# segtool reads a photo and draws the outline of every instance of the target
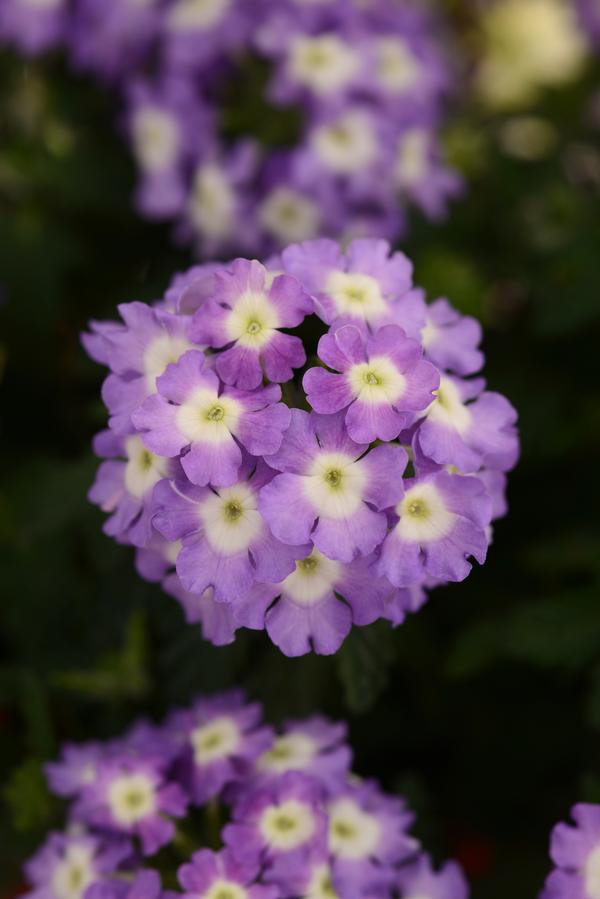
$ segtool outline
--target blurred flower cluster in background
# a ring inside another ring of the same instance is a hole
[[[62,809],[46,786],[43,767],[65,741],[109,740],[143,714],[158,719],[196,695],[243,684],[273,723],[320,712],[348,724],[358,771],[376,773],[386,793],[405,796],[417,815],[412,832],[432,854],[436,869],[445,857],[459,860],[476,899],[526,899],[539,893],[554,863],[554,883],[571,885],[596,838],[595,814],[584,810],[600,802],[600,538],[596,507],[600,421],[596,359],[600,330],[598,235],[600,211],[600,12],[594,0],[435,0],[416,4],[304,2],[256,5],[216,2],[176,3],[0,0],[0,375],[3,390],[0,507],[2,570],[0,697],[0,760],[7,772],[0,846],[0,885],[7,898],[24,889],[21,867],[50,830],[62,827]],[[447,296],[461,315],[476,317],[483,325],[486,380],[518,408],[523,455],[508,484],[510,515],[496,524],[487,561],[460,584],[450,584],[397,630],[380,621],[352,630],[334,658],[283,659],[262,633],[240,632],[231,646],[211,647],[158,585],[139,578],[131,563],[131,550],[102,535],[103,516],[85,498],[96,467],[90,441],[105,424],[100,370],[85,357],[78,340],[89,320],[114,320],[118,304],[153,303],[164,296],[174,272],[188,271],[199,256],[216,261],[267,254],[292,240],[320,235],[343,240],[383,234],[414,263],[414,278],[431,299]],[[336,90],[324,98],[312,63],[308,84],[289,67],[293,46],[335,64]],[[548,852],[549,833],[573,808],[581,853]],[[222,23],[210,38],[187,37],[211,24]],[[353,173],[328,170],[325,161],[357,166]],[[398,139],[411,134],[398,170]],[[213,232],[229,221],[228,239]]]

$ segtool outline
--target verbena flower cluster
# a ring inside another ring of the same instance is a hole
[[[354,625],[366,625],[382,617],[397,625],[425,602],[427,588],[467,577],[473,558],[483,564],[491,537],[490,522],[505,513],[505,474],[519,455],[515,410],[501,394],[486,391],[484,379],[469,377],[483,366],[478,322],[460,314],[443,298],[427,305],[422,291],[412,285],[412,265],[402,252],[391,253],[386,241],[358,238],[344,251],[333,241],[323,239],[290,246],[264,266],[256,260],[197,266],[175,278],[163,298],[152,305],[136,302],[119,306],[121,322],[93,323],[83,342],[91,356],[111,369],[101,391],[109,413],[109,429],[96,437],[95,450],[104,459],[89,497],[109,515],[103,530],[119,542],[137,547],[137,567],[142,577],[159,582],[181,602],[190,621],[202,622],[205,637],[217,644],[232,642],[237,627],[264,629],[286,655],[335,652]]]
[[[468,888],[458,865],[449,861],[437,873],[416,838],[409,833],[414,817],[403,799],[386,795],[375,781],[363,780],[351,773],[352,752],[346,742],[346,726],[318,716],[286,723],[278,733],[263,723],[260,705],[247,702],[239,691],[197,699],[190,708],[172,713],[160,727],[138,722],[125,736],[107,742],[65,746],[59,760],[45,768],[51,791],[69,800],[68,828],[51,834],[25,868],[33,899],[150,899],[183,896],[189,899],[376,899],[414,899],[467,899]],[[178,884],[178,891],[163,892],[163,886]]]
[[[451,79],[438,23],[418,2],[336,0],[92,0],[4,0],[0,5],[0,35],[29,53],[64,45],[74,67],[114,84],[124,105],[123,125],[139,168],[138,208],[148,217],[175,221],[178,238],[193,242],[203,255],[237,252],[263,254],[291,242],[319,236],[396,236],[405,226],[407,204],[413,203],[432,219],[443,215],[447,200],[460,190],[460,180],[442,161],[438,137]]]
[[[600,899],[600,805],[580,803],[574,806],[571,813],[575,826],[564,823],[557,824],[552,832],[550,848],[550,852],[555,868],[547,879],[544,890],[540,895],[540,899]]]

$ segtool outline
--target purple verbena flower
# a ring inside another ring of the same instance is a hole
[[[228,602],[247,593],[255,582],[268,583],[279,582],[293,572],[296,560],[306,554],[308,546],[289,546],[273,536],[258,505],[261,488],[273,480],[275,473],[264,462],[244,455],[237,482],[227,487],[197,487],[184,480],[173,483],[166,480],[157,486],[154,495],[154,525],[166,539],[181,542],[181,548],[176,558],[177,572],[185,589],[192,593],[201,594],[211,586],[217,601]]]
[[[44,769],[50,790],[58,796],[71,798],[78,796],[83,788],[94,782],[97,776],[99,762],[104,756],[102,744],[97,742],[90,742],[81,744],[64,744],[58,761],[46,764]]]
[[[345,423],[349,436],[358,443],[370,443],[376,440],[391,441],[412,421],[413,415],[429,406],[434,398],[433,393],[439,386],[439,374],[435,367],[422,359],[423,349],[417,341],[406,337],[405,332],[395,325],[384,326],[371,335],[366,335],[353,325],[347,325],[325,335],[319,341],[318,353],[321,360],[339,374],[320,368],[309,369],[303,379],[308,401],[316,412],[325,414],[347,409]]]
[[[484,358],[479,347],[482,335],[481,325],[474,317],[461,315],[444,297],[432,303],[427,307],[426,322],[421,337],[426,357],[440,368],[463,376],[475,373],[483,366]]]
[[[194,854],[190,862],[179,868],[178,877],[185,899],[250,899],[276,899],[281,895],[275,886],[259,883],[260,867],[257,861],[249,860],[240,860],[228,848],[218,852],[202,849]]]
[[[323,784],[328,792],[341,788],[348,775],[352,757],[351,752],[345,741],[347,737],[347,728],[345,724],[332,722],[321,716],[317,715],[303,721],[288,721],[268,749],[260,755],[256,761],[256,771],[259,776],[270,777],[292,771],[300,771],[315,777]]]
[[[297,327],[313,309],[312,301],[295,279],[284,275],[277,276],[269,288],[266,283],[267,272],[259,262],[240,259],[234,261],[228,271],[216,274],[212,297],[195,315],[191,333],[197,343],[223,350],[216,357],[215,369],[224,383],[246,390],[254,389],[262,383],[263,371],[268,381],[287,382],[293,375],[293,370],[304,365],[306,357],[302,342],[298,337],[283,333],[280,329]]]
[[[293,410],[290,424],[278,453],[267,457],[268,464],[282,473],[261,489],[258,507],[276,537],[287,544],[302,545],[311,542],[330,559],[349,562],[358,555],[368,555],[381,543],[387,530],[387,518],[382,511],[399,499],[402,493],[402,475],[407,463],[406,452],[400,446],[379,446],[367,453],[368,443],[358,444],[349,438],[346,432],[343,412],[336,415],[320,415]]]
[[[395,589],[386,579],[375,575],[372,569],[373,557],[360,557],[348,563],[331,560],[314,548],[308,555],[296,562],[296,570],[280,584],[270,585],[256,584],[249,594],[233,601],[233,613],[238,624],[253,629],[265,629],[271,640],[288,656],[298,656],[314,650],[317,654],[332,654],[338,650],[353,625],[364,626],[387,614],[386,602],[391,602]]]
[[[95,453],[109,458],[99,466],[95,481],[88,494],[88,499],[110,515],[103,527],[104,532],[119,542],[143,547],[152,539],[151,502],[153,490],[156,484],[170,473],[172,466],[169,461],[149,451],[137,435],[121,438],[109,430],[96,435],[94,443]]]
[[[280,388],[274,384],[248,392],[221,385],[215,373],[208,368],[203,354],[196,350],[185,353],[177,363],[169,366],[166,372],[157,379],[158,394],[149,397],[133,416],[134,423],[141,433],[144,444],[153,452],[165,457],[176,457],[185,449],[190,449],[181,457],[181,466],[192,483],[199,485],[231,486],[236,481],[242,462],[241,445],[254,455],[267,455],[277,451],[290,419],[289,409],[279,401],[281,394]]]
[[[289,772],[279,777],[250,790],[233,807],[232,822],[223,829],[223,839],[226,845],[236,857],[243,861],[259,862],[267,865],[281,856],[295,857],[304,856],[315,847],[324,846],[326,840],[327,820],[322,803],[323,797],[322,789],[316,780],[301,773]]]
[[[167,722],[167,729],[171,739],[182,753],[180,764],[183,780],[194,804],[201,804],[219,794],[225,787],[239,782],[251,768],[253,763],[266,749],[272,741],[272,730],[261,724],[261,709],[257,703],[248,703],[240,690],[234,690],[216,697],[199,699],[189,710],[174,713]]]
[[[397,587],[408,587],[421,583],[426,575],[444,581],[461,581],[467,576],[471,568],[468,558],[472,556],[482,565],[485,560],[488,544],[487,528],[491,518],[491,501],[482,482],[477,477],[467,477],[440,472],[408,480],[403,497],[394,509],[392,529],[384,540],[375,570]]]
[[[117,866],[131,854],[131,847],[126,839],[117,839],[86,832],[85,830],[75,828],[70,832],[64,833],[52,832],[46,842],[25,865],[25,875],[28,882],[33,888],[27,895],[36,899],[82,899],[87,889],[94,883],[116,870]]]
[[[139,837],[144,855],[151,855],[171,840],[174,832],[172,817],[181,817],[185,812],[188,800],[184,792],[178,784],[167,779],[164,772],[165,760],[142,755],[124,753],[121,758],[117,755],[100,763],[95,781],[83,789],[77,809],[79,817],[86,822],[114,833]]]
[[[425,305],[421,292],[412,290],[412,265],[404,254],[396,252],[391,255],[389,244],[384,240],[358,239],[352,242],[344,253],[336,242],[323,239],[290,246],[282,254],[283,269],[301,281],[315,297],[316,312],[328,325],[341,320],[376,329],[385,324],[396,324],[403,328],[410,337],[418,337],[425,322]]]

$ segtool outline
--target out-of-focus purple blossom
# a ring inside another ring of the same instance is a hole
[[[7,41],[15,45],[26,55],[35,55],[58,45],[67,38],[68,10],[68,0],[4,0],[0,6],[0,41]]]
[[[600,894],[600,805],[580,803],[572,807],[571,814],[574,824],[559,823],[553,829],[550,842],[550,854],[555,867],[547,879],[539,899],[593,899]]]
[[[48,765],[50,788],[69,799],[69,830],[52,834],[25,867],[30,899],[172,899],[183,894],[188,899],[320,899],[333,896],[351,899],[467,899],[466,885],[457,865],[448,862],[437,874],[410,831],[414,818],[404,799],[385,794],[375,781],[363,781],[351,772],[351,753],[345,723],[335,723],[318,714],[304,720],[289,720],[278,731],[263,723],[261,705],[248,701],[241,690],[196,698],[190,707],[172,712],[159,724],[139,720],[124,734],[106,742],[64,747],[58,762]],[[77,774],[90,754],[96,759],[93,782]],[[163,891],[163,883],[179,883],[180,892]],[[578,816],[581,828],[588,825]]]
[[[213,699],[201,699],[188,710],[173,713],[167,723],[170,738],[179,749],[181,777],[194,803],[201,804],[219,794],[226,785],[230,786],[242,780],[251,768],[252,764],[272,743],[272,730],[261,724],[261,709],[257,703],[248,703],[240,691],[235,690]]]
[[[32,889],[27,895],[33,899],[63,899],[67,896],[71,899],[81,899],[88,888],[116,870],[121,863],[128,860],[132,854],[132,848],[127,840],[115,835],[101,835],[75,827],[64,833],[52,832],[44,844],[25,866],[25,876]]]
[[[174,221],[174,239],[193,244],[200,256],[266,253],[292,242],[325,236],[341,239],[370,235],[395,239],[407,228],[407,206],[415,205],[430,218],[442,217],[449,200],[460,192],[460,178],[443,163],[439,135],[455,76],[446,59],[442,20],[416,3],[315,2],[258,0],[57,0],[5,0],[0,10],[0,35],[30,53],[63,44],[75,70],[90,72],[117,89],[125,111],[125,127],[139,174],[135,200],[141,215]],[[260,97],[240,100],[274,123],[274,140],[236,108],[235,86],[251,78]],[[265,78],[252,74],[260,67]]]

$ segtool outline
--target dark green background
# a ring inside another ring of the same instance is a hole
[[[28,65],[6,52],[0,58],[0,375],[2,382],[0,489],[1,590],[0,751],[6,808],[0,816],[0,889],[9,897],[20,887],[19,865],[61,815],[60,806],[45,792],[39,764],[56,754],[60,741],[115,734],[138,714],[160,715],[196,692],[241,683],[264,703],[271,720],[320,710],[349,720],[358,772],[379,776],[387,787],[406,792],[419,814],[417,831],[437,856],[460,856],[472,880],[474,899],[528,899],[538,891],[547,870],[548,831],[576,799],[600,800],[600,547],[598,522],[600,307],[600,141],[588,112],[598,71],[592,66],[579,84],[546,97],[537,111],[554,124],[558,138],[552,154],[533,163],[508,158],[501,150],[502,119],[487,116],[467,101],[455,111],[448,144],[471,185],[441,228],[414,217],[410,238],[401,245],[415,261],[417,281],[484,320],[488,384],[508,394],[520,413],[524,456],[510,479],[510,514],[497,528],[488,562],[463,584],[437,590],[423,611],[394,633],[384,624],[356,631],[334,659],[285,660],[263,635],[242,634],[231,648],[214,649],[185,624],[177,603],[134,575],[131,550],[119,547],[101,534],[102,515],[85,500],[96,466],[89,439],[106,421],[98,393],[103,371],[85,358],[77,339],[88,318],[112,317],[118,301],[158,299],[173,272],[189,265],[192,257],[173,248],[167,227],[145,224],[130,207],[135,172],[115,130],[115,98],[67,72],[56,59]]]

